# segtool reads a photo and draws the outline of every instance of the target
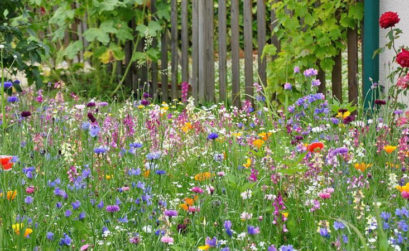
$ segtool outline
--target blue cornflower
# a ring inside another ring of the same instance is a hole
[[[102,200],[98,203],[97,207],[100,209],[103,209],[104,207],[104,202]]]
[[[138,143],[137,142],[133,143],[130,143],[130,147],[133,148],[140,148],[144,145],[142,143]]]
[[[108,147],[102,146],[100,147],[98,147],[94,149],[94,153],[99,154],[103,154],[107,152],[108,151]]]
[[[56,206],[59,210],[62,206],[62,202],[57,202],[56,205]]]
[[[65,216],[68,217],[72,215],[71,209],[70,211],[69,209],[65,211]]]
[[[46,234],[46,238],[49,240],[53,240],[54,236],[54,233],[50,232],[47,232]]]
[[[81,205],[81,202],[77,200],[78,201],[73,202],[72,205],[72,206],[74,210],[78,209]]]
[[[226,220],[224,223],[225,230],[227,235],[229,235],[231,237],[233,234],[232,229],[231,231],[232,224],[230,220]]]
[[[14,96],[9,97],[7,98],[7,102],[12,103],[18,102],[19,101],[18,97]]]
[[[216,140],[214,139],[218,138],[218,134],[214,132],[213,132],[209,134],[207,138],[209,140]]]
[[[31,204],[33,201],[34,200],[33,197],[29,196],[26,196],[24,201],[25,201],[26,204]]]
[[[85,131],[89,130],[89,129],[91,125],[89,122],[83,122],[81,126],[82,130],[86,130]]]
[[[72,240],[68,235],[64,233],[64,237],[60,239],[59,245],[62,246],[67,245],[65,246],[70,246],[72,241]]]
[[[165,170],[156,170],[155,173],[159,175],[163,175],[167,173],[166,172]]]
[[[141,169],[139,168],[135,169],[132,169],[128,170],[128,175],[131,176],[137,176],[141,174]]]
[[[147,154],[146,157],[148,160],[155,160],[160,158],[162,154],[160,151],[155,151],[157,152],[152,152]]]
[[[13,85],[13,83],[9,81],[5,81],[7,82],[4,82],[4,89],[7,89],[12,87]]]
[[[396,216],[403,217],[401,216],[409,217],[409,211],[404,207],[400,208],[402,209],[397,208],[395,212]]]
[[[294,251],[294,249],[292,245],[284,245],[280,247],[280,251]]]
[[[335,221],[334,224],[334,226],[333,226],[335,230],[344,229],[345,227],[345,225],[341,222]]]
[[[322,237],[329,238],[330,236],[330,235],[327,229],[325,228],[320,228],[319,232]]]
[[[86,216],[86,213],[85,212],[81,212],[79,215],[79,220],[83,220]]]
[[[402,220],[400,221],[399,221],[397,225],[398,225],[398,228],[405,232],[407,232],[409,229],[409,227],[407,223],[405,222],[407,221]]]
[[[98,125],[94,124],[90,126],[89,129],[89,133],[91,137],[95,137],[98,136],[98,135],[100,131],[100,127]]]
[[[126,214],[124,217],[120,217],[118,220],[119,222],[124,223],[128,223],[128,219]]]
[[[388,221],[391,217],[391,213],[387,212],[381,212],[380,216],[384,221]]]
[[[255,235],[260,233],[260,231],[259,227],[255,227],[250,225],[250,226],[247,227],[248,233],[250,235]]]

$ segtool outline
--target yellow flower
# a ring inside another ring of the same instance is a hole
[[[351,115],[352,114],[348,111],[344,111],[346,112],[338,112],[337,116],[336,117],[344,119]]]
[[[143,174],[144,177],[147,178],[148,178],[150,174],[150,170],[146,170]]]
[[[287,212],[282,212],[282,215],[286,218],[288,218],[289,213]]]
[[[385,147],[383,148],[385,152],[389,154],[396,150],[397,146],[385,145],[387,146],[383,146]]]
[[[356,163],[354,166],[354,168],[362,172],[363,172],[368,168],[372,166],[372,164],[360,163]]]
[[[20,231],[23,227],[24,226],[23,223],[16,223],[18,224],[13,224],[12,227],[13,231],[17,234],[20,234]]]
[[[257,140],[254,140],[252,144],[256,147],[259,148],[261,148],[264,144],[264,140],[259,139],[255,139]]]
[[[238,133],[232,133],[232,136],[236,137],[236,138],[241,136],[243,134],[240,132],[236,132]]]
[[[137,109],[138,108],[139,109],[143,109],[145,107],[142,105],[138,105]]]
[[[210,178],[211,178],[211,173],[209,172],[202,172],[204,173],[200,173],[196,175],[195,175],[194,179],[197,181],[204,181]]]
[[[32,233],[34,231],[30,228],[26,228],[24,235],[24,237],[26,237]]]
[[[14,200],[17,194],[17,190],[12,190],[14,191],[7,191],[7,200]],[[3,193],[0,193],[0,197],[3,197]]]
[[[209,245],[205,245],[203,246],[199,246],[198,249],[201,250],[206,250],[210,249],[210,246]]]
[[[252,164],[252,160],[249,158],[247,158],[247,160],[245,164],[243,164],[244,167],[249,168]]]
[[[409,183],[405,183],[407,184],[404,186],[396,186],[395,188],[399,190],[401,192],[406,191],[404,192],[409,192]]]
[[[106,180],[109,180],[113,178],[113,175],[105,175]]]
[[[388,167],[395,168],[399,168],[400,167],[399,164],[395,164],[390,162],[386,162],[386,166]]]
[[[270,137],[272,133],[270,132],[267,133],[263,132],[264,133],[260,133],[257,135],[265,141]]]
[[[193,127],[191,123],[190,122],[186,122],[182,128],[182,130],[185,134],[186,133],[192,129]]]

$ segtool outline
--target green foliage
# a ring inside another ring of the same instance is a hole
[[[42,10],[42,15],[37,16],[38,31],[47,30],[48,34],[43,39],[51,49],[52,54],[57,56],[50,60],[52,71],[49,81],[56,81],[66,77],[65,71],[57,70],[58,66],[65,61],[71,66],[72,75],[71,81],[79,82],[85,78],[92,80],[100,91],[112,92],[116,85],[121,88],[130,67],[134,63],[148,65],[159,58],[160,51],[158,46],[153,47],[152,40],[160,35],[170,17],[170,6],[161,2],[156,5],[157,15],[152,15],[150,8],[150,1],[146,0],[83,0],[79,5],[77,0],[56,0],[52,1],[38,0],[27,0],[29,4]],[[87,29],[82,33],[72,28],[82,22],[87,24]],[[80,64],[73,64],[82,54],[84,62]],[[117,67],[125,68],[121,75],[117,75]],[[129,55],[131,60],[124,65],[125,54]],[[137,51],[137,47],[142,43],[143,51]],[[78,66],[83,66],[83,70],[78,70]],[[102,86],[109,86],[112,88],[102,88]],[[90,67],[84,68],[89,63]]]
[[[348,29],[353,29],[358,27],[363,17],[363,3],[352,0],[320,0],[300,1],[294,0],[270,1],[271,7],[276,13],[276,27],[272,35],[276,35],[281,44],[280,50],[272,49],[270,45],[265,47],[264,55],[276,56],[274,60],[268,64],[268,92],[275,93],[281,102],[284,98],[282,85],[286,82],[291,82],[295,80],[292,76],[293,68],[298,65],[301,69],[313,66],[321,68],[324,71],[331,71],[334,64],[334,57],[341,51],[345,49],[346,34]]]
[[[33,64],[41,62],[41,56],[46,52],[46,48],[37,40],[32,29],[33,25],[28,22],[28,17],[32,14],[25,10],[22,1],[12,0],[2,0],[0,3],[0,44],[5,46],[2,52],[3,67],[7,69],[7,77],[11,77],[18,72],[24,72],[28,79],[29,84],[35,83],[37,86],[41,86],[42,82],[38,67]]]

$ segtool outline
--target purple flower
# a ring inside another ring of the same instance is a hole
[[[162,154],[160,151],[156,151],[158,152],[152,152],[147,154],[146,158],[149,160],[155,160],[160,158]]]
[[[300,68],[297,66],[295,66],[294,69],[294,73],[300,73]]]
[[[68,217],[72,215],[72,214],[71,210],[67,209],[69,210],[66,210],[65,215],[65,217]]]
[[[232,224],[230,220],[226,220],[224,223],[224,227],[227,235],[229,235],[231,237],[233,234],[232,229],[231,231]]]
[[[216,237],[213,237],[211,240],[208,236],[205,241],[205,244],[211,247],[216,247],[217,241]]]
[[[327,229],[325,228],[320,228],[319,232],[321,236],[325,238],[329,238],[330,236],[330,235]]]
[[[102,209],[104,206],[104,204],[102,200],[98,203],[97,207],[100,209]]]
[[[216,140],[214,139],[218,138],[218,134],[214,132],[213,132],[209,134],[207,138],[209,140]]]
[[[81,204],[81,202],[77,200],[78,201],[73,202],[72,205],[73,209],[75,210],[79,208]]]
[[[53,240],[54,236],[54,233],[50,232],[47,232],[46,234],[46,238],[49,240]]]
[[[7,102],[12,103],[18,102],[19,99],[17,98],[19,97],[13,96],[9,97],[8,96]]]
[[[292,85],[289,83],[285,83],[284,85],[284,89],[287,90],[291,90],[292,89]]]
[[[319,79],[314,79],[316,80],[313,80],[311,84],[313,85],[311,86],[320,86],[321,84],[321,83]]]
[[[178,215],[178,212],[175,210],[165,210],[164,212],[165,216],[172,217],[174,217]]]
[[[106,207],[106,211],[111,213],[116,212],[118,212],[120,209],[121,208],[117,205],[109,205]]]
[[[64,233],[64,237],[60,239],[59,245],[62,246],[70,246],[70,245],[72,241],[72,240],[68,235]]]
[[[94,149],[94,153],[99,154],[103,154],[107,152],[108,150],[108,148],[103,146],[102,147],[98,147]]]
[[[304,71],[304,76],[306,77],[310,77],[318,75],[318,71],[315,69],[311,68]]]
[[[79,220],[83,220],[86,216],[86,213],[85,212],[81,212],[79,215]]]
[[[98,135],[100,131],[100,127],[98,125],[94,124],[90,126],[89,127],[89,133],[91,137],[95,137],[98,136]]]
[[[96,118],[94,116],[90,111],[87,115],[89,119],[92,123],[95,123],[96,122]]]
[[[146,106],[150,104],[150,101],[145,99],[144,99],[142,100],[141,101],[141,105]]]
[[[4,89],[7,89],[12,87],[13,85],[13,83],[9,81],[5,81],[7,82],[4,82]]]
[[[334,224],[334,226],[333,226],[335,230],[344,229],[345,227],[345,225],[341,222],[335,221]]]
[[[293,251],[294,249],[292,245],[284,245],[280,247],[280,251]]]
[[[272,246],[269,246],[267,251],[277,251],[276,247],[274,245],[270,245]]]
[[[99,107],[103,107],[108,106],[108,103],[106,102],[99,102],[98,105]]]
[[[248,233],[250,235],[255,235],[260,233],[260,231],[259,227],[255,227],[250,225],[250,226],[247,227]]]
[[[165,170],[156,170],[155,173],[159,175],[163,175],[167,173],[166,172]]]
[[[92,102],[92,101],[88,103],[87,106],[88,107],[95,107],[96,106],[95,102]]]
[[[30,116],[31,116],[31,112],[29,111],[25,111],[21,112],[21,117],[26,118]]]
[[[33,197],[29,196],[26,196],[24,201],[25,201],[26,204],[31,204],[33,201],[34,200]]]

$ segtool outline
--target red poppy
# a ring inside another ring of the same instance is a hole
[[[324,144],[320,142],[316,142],[314,143],[313,143],[309,145],[308,144],[307,150],[310,152],[318,152],[322,149],[324,148]]]
[[[13,163],[12,161],[11,163],[12,156],[0,156],[0,162],[1,166],[4,171],[8,171],[12,169]]]

